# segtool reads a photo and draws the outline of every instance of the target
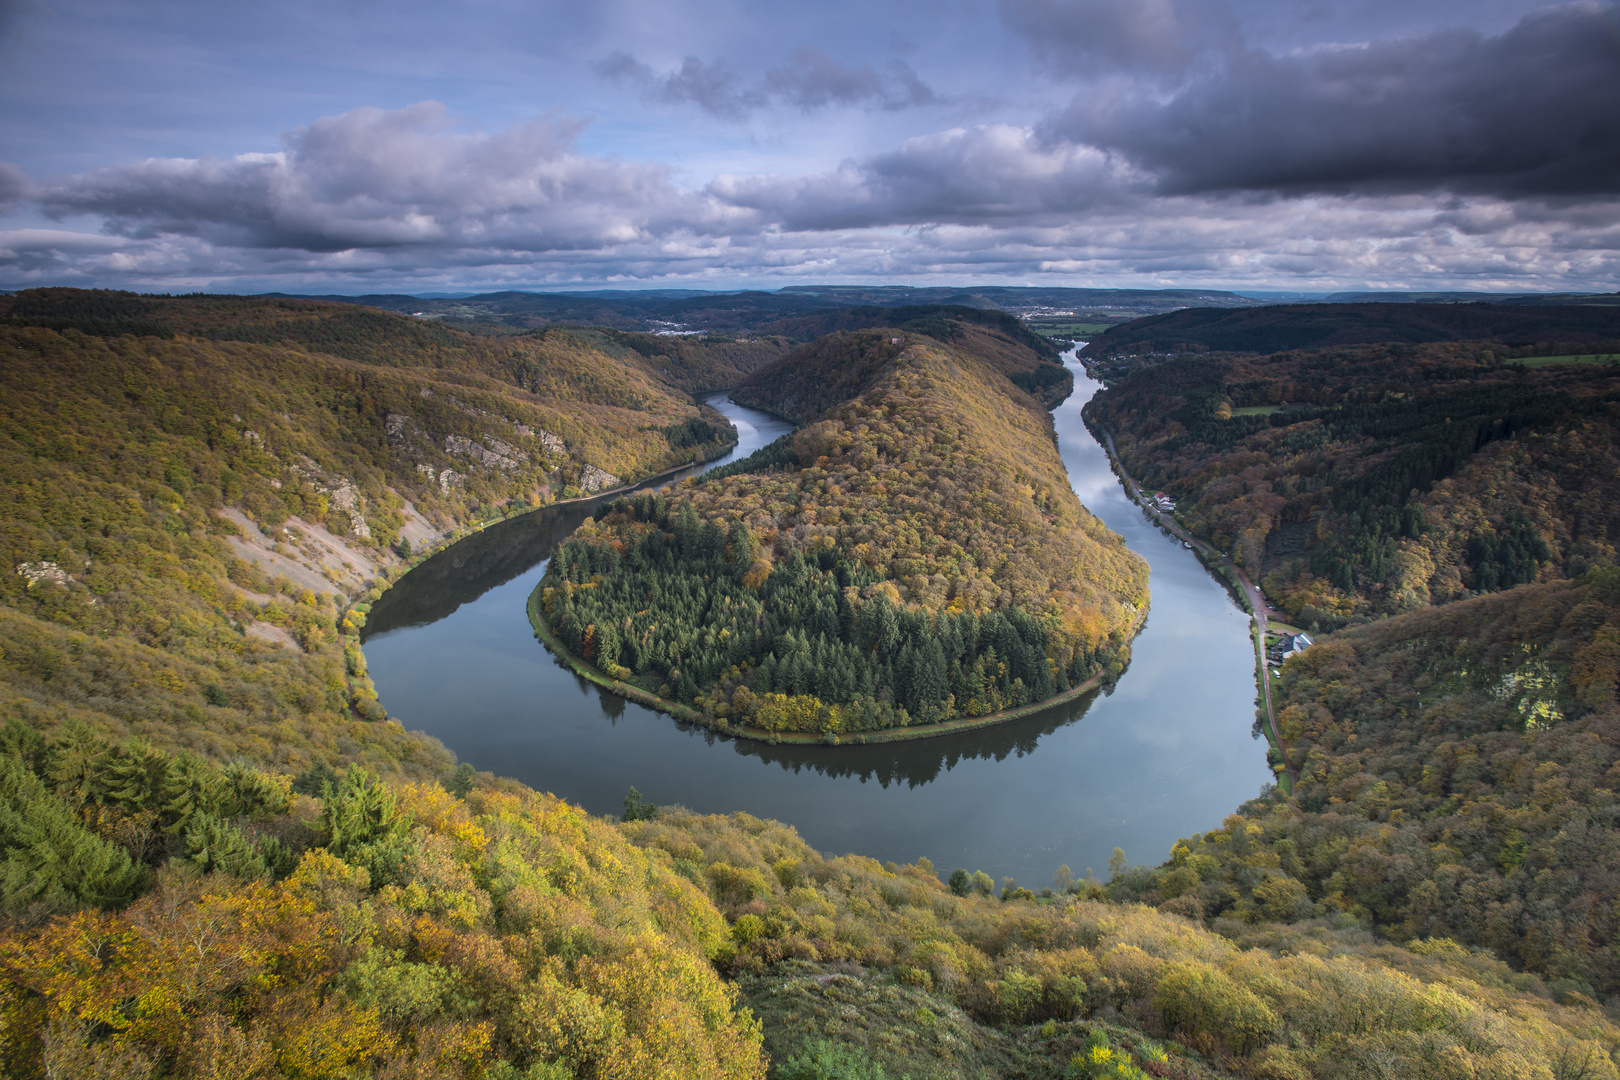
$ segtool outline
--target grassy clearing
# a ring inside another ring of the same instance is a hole
[[[1032,322],[1027,325],[1031,330],[1044,336],[1072,339],[1079,338],[1089,338],[1104,332],[1113,324],[1109,323],[1085,322]]]
[[[1247,406],[1233,409],[1232,416],[1253,416],[1270,415],[1279,410],[1280,405],[1274,405]]]

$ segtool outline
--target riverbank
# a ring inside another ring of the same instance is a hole
[[[434,539],[432,544],[401,558],[395,565],[384,567],[342,611],[337,620],[339,640],[345,655],[345,684],[349,707],[358,719],[384,722],[388,715],[369,673],[362,646],[361,633],[373,604],[415,568],[464,540],[493,526],[557,508],[589,502],[640,489],[706,464],[712,459],[699,459],[676,466],[620,486],[567,499],[558,499],[538,506],[524,505],[487,519],[458,526]],[[715,458],[731,453],[740,442],[734,427],[732,439]]]
[[[1269,605],[1263,594],[1236,563],[1207,543],[1197,538],[1147,500],[1119,457],[1111,434],[1082,410],[1082,419],[1096,440],[1105,450],[1112,468],[1130,498],[1162,528],[1179,539],[1199,556],[1202,563],[1222,580],[1250,614],[1257,686],[1261,689],[1261,698],[1256,704],[1262,708],[1265,722],[1262,727],[1269,744],[1282,764],[1272,767],[1285,792],[1291,796],[1298,776],[1288,762],[1273,705],[1265,646]]]
[[[681,720],[702,726],[718,733],[772,744],[850,746],[919,740],[997,726],[1077,699],[1104,685],[1101,673],[1070,689],[1034,703],[978,717],[963,717],[939,723],[869,731],[827,735],[813,732],[776,732],[747,725],[733,724],[609,676],[568,649],[549,628],[540,612],[539,599],[544,584],[537,584],[527,600],[527,617],[537,639],[577,675],[616,695]],[[1144,606],[1131,626],[1132,640],[1139,632],[1149,610]]]

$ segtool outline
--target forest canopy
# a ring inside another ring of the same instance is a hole
[[[401,540],[427,541],[474,522],[712,455],[734,439],[728,424],[664,379],[680,364],[579,329],[493,342],[411,318],[348,305],[222,297],[151,297],[79,290],[35,290],[0,299],[0,476],[0,674],[5,712],[51,731],[70,719],[221,761],[240,755],[260,765],[298,772],[319,760],[362,763],[383,773],[432,777],[449,766],[437,742],[384,722],[353,634],[365,611],[343,608],[400,565]],[[690,345],[686,356],[708,356],[696,379],[731,355]]]
[[[1553,342],[1588,343],[1620,341],[1620,304],[1522,306],[1486,303],[1331,303],[1257,306],[1235,310],[1195,306],[1110,327],[1088,346],[1088,353],[1102,356],[1221,352],[1267,354],[1280,351],[1378,344],[1416,344],[1486,339],[1511,346]]]
[[[843,734],[988,714],[1042,700],[1096,676],[1118,676],[1146,593],[1146,566],[1075,500],[1051,441],[1049,416],[1007,377],[1054,365],[1014,340],[967,322],[939,335],[881,330],[833,334],[754,374],[735,391],[738,398],[806,423],[794,436],[730,470],[685,482],[668,494],[619,501],[562,547],[540,587],[543,615],[568,648],[602,670],[717,716],[776,730]]]
[[[635,479],[721,448],[725,429],[686,392],[742,379],[768,347],[562,327],[497,340],[363,308],[286,301],[41,291],[0,300],[0,546],[0,1073],[21,1077],[544,1080],[661,1077],[903,1077],[1616,1080],[1616,950],[1615,811],[1620,602],[1607,529],[1606,373],[1507,369],[1479,347],[1160,370],[1173,420],[1171,463],[1207,455],[1229,471],[1254,439],[1302,437],[1267,483],[1322,477],[1316,507],[1345,517],[1396,491],[1380,468],[1433,483],[1398,506],[1396,544],[1444,536],[1468,586],[1454,602],[1343,631],[1288,662],[1277,698],[1297,797],[1269,793],[1147,868],[1116,854],[1107,883],[1059,868],[1049,888],[976,874],[817,852],[788,826],[739,814],[707,816],[630,797],[618,823],[474,769],[384,718],[355,635],[398,560],[397,544],[580,490],[588,471]],[[1147,598],[1145,567],[1073,499],[1042,406],[1066,391],[1065,371],[987,318],[934,310],[837,334],[742,382],[738,396],[803,426],[735,468],[615,503],[560,549],[543,595],[570,644],[594,662],[780,729],[840,730],[1005,705],[1120,666]],[[1469,491],[1490,527],[1440,529],[1433,507],[1484,461],[1498,471]],[[317,575],[316,542],[340,545],[368,575],[312,588],[244,556]],[[1134,386],[1141,412],[1113,416],[1124,447],[1161,400]]]
[[[1185,527],[1233,556],[1299,626],[1323,629],[1531,582],[1578,576],[1590,567],[1615,562],[1620,521],[1620,364],[1553,364],[1529,368],[1498,355],[1503,346],[1486,341],[1415,346],[1387,345],[1281,353],[1264,357],[1210,356],[1137,363],[1119,374],[1088,408],[1088,417],[1112,435],[1126,468],[1143,483],[1172,494]]]

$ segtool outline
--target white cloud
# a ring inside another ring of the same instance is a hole
[[[574,150],[577,125],[544,117],[494,133],[461,130],[443,106],[429,101],[398,110],[361,109],[317,121],[288,135],[280,153],[239,155],[231,159],[152,159],[44,184],[37,198],[47,215],[99,215],[113,234],[137,238],[191,234],[219,246],[320,251],[391,247],[510,247],[532,252],[626,243],[660,234],[675,224],[687,229],[719,224],[712,202],[675,190],[665,166],[581,155]]]
[[[1334,195],[1160,194],[1153,177],[1119,154],[1041,136],[1028,126],[997,124],[937,132],[822,172],[799,175],[722,175],[696,191],[677,187],[664,165],[581,154],[575,124],[547,117],[489,133],[461,127],[436,103],[393,111],[357,110],[294,130],[278,153],[137,162],[61,179],[18,183],[48,214],[101,221],[101,235],[47,228],[0,233],[0,285],[87,284],[141,288],[360,292],[543,286],[577,282],[684,283],[711,287],[835,280],[972,281],[1039,279],[1084,284],[1611,289],[1620,277],[1620,201],[1401,194]]]

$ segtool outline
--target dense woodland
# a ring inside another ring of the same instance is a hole
[[[1620,779],[1620,569],[1589,570],[1579,581],[1538,584],[1407,614],[1343,632],[1287,661],[1278,685],[1278,713],[1287,754],[1301,776],[1293,800],[1261,800],[1226,821],[1221,829],[1180,842],[1163,868],[1131,870],[1115,891],[1188,914],[1251,921],[1308,921],[1343,912],[1397,940],[1441,938],[1492,951],[1521,970],[1539,973],[1558,991],[1611,1002],[1620,987],[1620,838],[1614,792]]]
[[[1088,346],[1088,353],[1103,356],[1238,352],[1263,354],[1281,351],[1375,344],[1412,344],[1488,340],[1510,348],[1548,342],[1579,343],[1587,353],[1593,344],[1620,342],[1620,303],[1593,296],[1594,303],[1562,305],[1475,303],[1347,303],[1258,306],[1235,310],[1195,307],[1140,319],[1109,328]]]
[[[805,424],[791,439],[727,470],[680,484],[669,496],[620,501],[563,547],[540,586],[544,616],[571,649],[604,670],[730,722],[832,736],[989,713],[1036,702],[1097,675],[1118,676],[1146,593],[1146,566],[1074,499],[1053,445],[1047,413],[1009,378],[1056,365],[1045,342],[1039,354],[977,315],[924,333],[879,330],[832,334],[751,375],[735,396]]]
[[[816,852],[784,824],[649,806],[632,792],[617,823],[468,767],[381,717],[352,634],[369,605],[271,576],[242,558],[228,510],[295,555],[302,536],[340,535],[384,580],[397,564],[390,549],[425,514],[437,528],[476,521],[493,506],[561,496],[585,464],[640,477],[715,445],[716,426],[680,393],[733,362],[693,341],[651,358],[600,330],[482,339],[378,312],[297,302],[65,293],[4,299],[0,614],[0,1073],[16,1077],[220,1078],[887,1078],[912,1077],[1617,1080],[1615,865],[1620,585],[1601,548],[1579,569],[1533,504],[1471,557],[1500,567],[1496,590],[1344,631],[1287,663],[1279,692],[1286,747],[1302,777],[1293,800],[1272,792],[1145,868],[1116,853],[1107,882],[1059,868],[1050,886]],[[563,546],[547,588],[594,660],[695,688],[711,708],[809,697],[844,721],[1038,686],[1114,664],[1147,588],[1141,565],[1072,499],[1039,405],[1008,380],[1053,366],[985,323],[962,319],[951,328],[848,332],[754,378],[742,391],[806,426],[731,473],[621,502]],[[1551,393],[1586,426],[1606,389],[1554,372]],[[617,619],[639,588],[667,615],[654,626],[639,607]],[[1538,581],[1502,589],[1529,558]],[[824,403],[812,388],[837,384],[848,396]],[[418,465],[466,476],[445,486]]]
[[[1322,629],[1531,582],[1578,576],[1589,567],[1614,562],[1620,535],[1620,366],[1601,363],[1526,365],[1501,360],[1501,344],[1477,342],[1285,352],[1262,357],[1212,356],[1138,364],[1088,406],[1088,416],[1114,437],[1125,465],[1141,482],[1174,495],[1187,528],[1236,557],[1296,623]]]
[[[402,317],[345,306],[208,297],[173,300],[55,289],[0,300],[0,378],[5,422],[0,431],[0,649],[6,713],[50,729],[73,717],[105,733],[137,735],[223,761],[241,754],[264,766],[297,772],[319,760],[432,776],[449,766],[442,747],[375,719],[381,710],[366,694],[360,651],[338,644],[348,596],[311,570],[313,585],[267,574],[231,545],[248,523],[270,533],[276,552],[314,567],[319,536],[339,539],[378,573],[394,568],[405,529],[424,535],[567,495],[588,466],[635,478],[714,452],[731,439],[632,351],[597,351],[589,329],[492,344]],[[140,316],[154,336],[94,336],[68,323],[111,331],[130,327]]]
[[[191,755],[170,755],[139,739],[112,744],[71,725],[52,740],[14,719],[0,733],[0,825],[7,843],[0,884],[11,923],[0,936],[5,1075],[65,1077],[511,1077],[759,1077],[763,1070],[759,1031],[714,966],[733,954],[727,926],[699,886],[628,843],[614,828],[552,798],[517,788],[472,788],[463,773],[459,797],[438,785],[387,784],[357,767],[275,777],[235,763],[218,769]]]
[[[647,290],[556,294],[510,291],[451,298],[435,298],[393,294],[277,298],[320,300],[361,305],[404,314],[419,314],[448,325],[479,333],[516,333],[557,324],[584,324],[625,331],[678,328],[709,343],[728,335],[743,339],[765,333],[785,333],[798,345],[835,330],[898,325],[914,316],[880,313],[884,310],[951,307],[956,318],[1015,313],[1047,307],[1105,310],[1104,323],[1181,308],[1190,303],[1219,306],[1254,306],[1258,301],[1231,293],[1206,290],[1118,290],[1029,287],[977,287],[970,290],[940,287],[857,286],[790,286],[772,292],[752,291],[706,293],[683,290]],[[869,313],[846,325],[826,325],[834,309],[865,307]]]

